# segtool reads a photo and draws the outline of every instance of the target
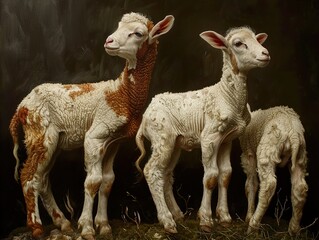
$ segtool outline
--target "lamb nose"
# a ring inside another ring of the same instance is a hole
[[[113,38],[109,37],[106,39],[105,45],[106,45],[113,42],[114,41]]]
[[[268,56],[269,56],[269,52],[266,50],[265,50],[261,52],[263,53],[261,54]]]

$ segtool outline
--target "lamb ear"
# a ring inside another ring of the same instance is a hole
[[[205,31],[200,34],[200,37],[204,39],[206,41],[212,46],[215,48],[220,49],[227,49],[227,42],[225,38],[221,35],[213,31]]]
[[[256,38],[259,43],[262,44],[265,42],[268,36],[266,33],[260,33],[256,35]]]
[[[174,22],[174,17],[171,15],[169,15],[155,25],[152,29],[149,34],[149,41],[150,45],[152,43],[160,36],[167,33],[172,27]]]

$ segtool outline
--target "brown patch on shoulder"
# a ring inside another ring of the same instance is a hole
[[[80,89],[76,91],[71,91],[69,94],[69,95],[73,100],[77,97],[90,92],[94,90],[95,88],[91,85],[93,84],[87,83],[84,84],[74,85]],[[72,86],[72,85],[67,85],[63,87],[68,90],[73,87]]]

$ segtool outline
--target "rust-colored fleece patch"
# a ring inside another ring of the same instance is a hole
[[[64,85],[64,87],[66,90],[70,90],[71,89],[75,86],[78,88],[80,89],[78,90],[70,91],[69,95],[73,100],[77,97],[90,92],[94,90],[95,88],[89,83],[84,83],[86,84],[72,85]]]
[[[27,226],[29,226],[32,230],[32,234],[34,238],[40,237],[43,233],[43,228],[41,224],[35,221],[34,223],[33,220],[32,214],[36,213],[35,212],[35,208],[36,204],[35,202],[37,199],[35,198],[34,189],[30,187],[27,192],[24,192],[25,201],[27,209]]]
[[[148,95],[150,82],[157,54],[157,42],[153,42],[150,46],[146,40],[137,53],[137,59],[136,68],[128,70],[128,66],[126,65],[120,77],[122,83],[118,90],[113,92],[105,91],[105,98],[108,105],[115,111],[118,116],[124,116],[128,119],[128,123],[120,130],[121,135],[124,136],[130,137],[135,135],[141,121],[141,116],[145,107]],[[152,26],[152,22],[147,25]]]
[[[231,173],[227,174],[225,174],[221,176],[222,178],[222,183],[225,188],[228,188],[231,178]]]
[[[12,137],[14,144],[17,144],[18,142],[18,128],[20,123],[24,125],[26,124],[26,119],[28,115],[28,109],[24,107],[22,107],[16,111],[11,120],[10,123],[9,127],[10,133]]]
[[[47,150],[44,146],[44,133],[43,128],[41,125],[42,120],[40,115],[35,114],[31,111],[27,111],[22,109],[19,110],[20,114],[16,114],[19,116],[19,121],[24,122],[23,128],[25,133],[25,142],[27,153],[27,159],[21,171],[21,176],[20,176],[22,188],[24,189],[28,183],[33,180],[38,168],[39,164],[43,163],[46,159],[46,154]],[[40,223],[37,222],[38,219],[32,220],[32,216],[35,212],[35,208],[37,199],[35,195],[35,191],[32,185],[29,185],[27,192],[24,192],[24,196],[27,210],[27,223],[32,229],[34,237],[38,237],[43,234],[43,229]],[[28,122],[26,122],[26,112],[28,116]]]
[[[26,124],[26,120],[28,115],[28,108],[24,107],[21,107],[17,112],[17,116],[20,122],[24,125]]]
[[[217,184],[217,177],[213,177],[209,178],[206,182],[206,187],[209,189],[213,189]]]
[[[61,215],[54,209],[53,208],[52,215],[55,220],[62,218],[61,217]]]
[[[46,159],[45,155],[47,150],[43,145],[44,140],[44,136],[42,135],[40,136],[39,136],[31,142],[32,141],[28,141],[26,144],[27,153],[28,157],[25,163],[21,172],[21,182],[24,186],[27,182],[32,180],[37,170],[39,164],[45,160],[47,160]]]
[[[21,173],[21,181],[23,186],[28,181],[32,180],[39,164],[46,160],[46,155],[47,149],[44,145],[44,139],[45,139],[43,126],[42,128],[41,124],[41,120],[42,122],[41,116],[30,111],[29,110],[28,117],[29,122],[23,126],[25,134],[25,143],[27,152],[27,156],[28,156]]]
[[[93,198],[95,195],[98,191],[100,187],[101,183],[100,180],[99,182],[93,183],[88,184],[87,188],[89,192],[89,193]]]

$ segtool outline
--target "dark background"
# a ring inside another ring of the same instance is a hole
[[[230,27],[248,25],[258,32],[266,32],[269,36],[264,45],[269,51],[272,59],[267,68],[254,70],[248,75],[249,102],[252,109],[269,107],[277,105],[287,105],[295,109],[300,116],[304,126],[309,160],[307,181],[309,185],[309,191],[302,221],[303,226],[310,224],[319,216],[318,138],[319,122],[319,81],[318,77],[319,65],[318,36],[319,2],[315,0],[303,1],[299,0],[266,1],[258,0],[238,1],[234,0],[220,1],[127,0],[94,1],[83,0],[1,0],[0,42],[1,90],[1,125],[0,196],[0,236],[5,236],[16,227],[25,225],[26,218],[24,202],[20,185],[15,182],[13,177],[15,162],[12,152],[12,143],[8,128],[9,122],[18,104],[36,85],[47,82],[68,83],[83,83],[117,78],[124,66],[124,60],[106,54],[103,47],[106,37],[116,29],[118,22],[124,13],[134,11],[144,13],[156,23],[170,13],[175,16],[175,24],[171,31],[160,39],[159,52],[150,88],[149,100],[156,94],[166,91],[179,92],[198,89],[217,83],[221,75],[222,59],[221,52],[212,48],[198,36],[204,30],[214,30],[222,34]],[[138,211],[144,223],[156,221],[156,215],[153,203],[145,181],[136,184],[136,174],[133,163],[139,155],[133,139],[122,145],[114,166],[116,178],[110,197],[109,214],[110,219],[120,218],[127,206],[130,212]],[[83,149],[69,152],[62,152],[55,165],[51,175],[54,194],[59,205],[69,218],[70,216],[65,209],[64,202],[68,193],[75,212],[74,219],[79,217],[83,201],[83,183],[85,174],[83,168]],[[182,154],[175,175],[176,197],[182,209],[191,208],[197,209],[200,204],[202,189],[202,167],[200,161],[200,150]],[[236,140],[232,152],[233,174],[229,189],[229,205],[232,217],[245,217],[246,201],[244,190],[245,177],[240,167],[240,149]],[[276,200],[283,202],[290,196],[289,170],[278,170],[278,190],[266,215],[273,217]],[[41,216],[44,224],[51,224],[50,219],[41,206]],[[291,209],[287,209],[283,218],[290,219]],[[213,195],[213,209],[215,209],[217,191]],[[21,159],[26,158],[23,147],[20,152]],[[318,231],[318,221],[310,230]]]

